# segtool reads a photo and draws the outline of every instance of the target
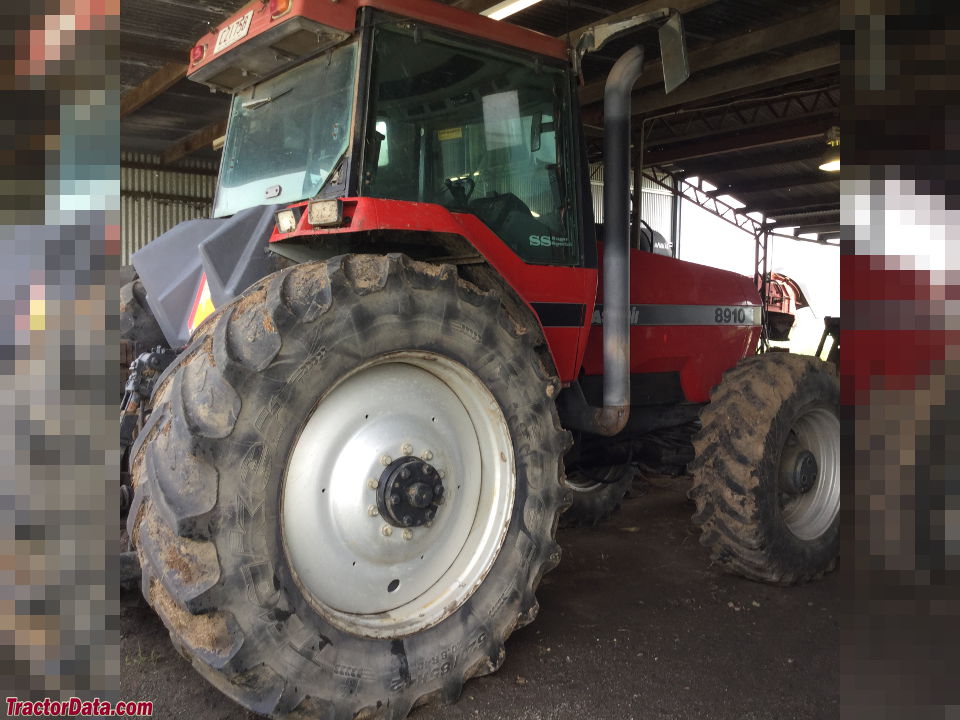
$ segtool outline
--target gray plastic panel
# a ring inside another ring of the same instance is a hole
[[[264,249],[273,225],[275,206],[259,206],[239,213],[229,218],[187,221],[176,226],[133,254],[131,260],[147,291],[147,300],[170,346],[176,348],[184,346],[190,340],[187,324],[202,274],[206,272],[214,306],[219,308],[233,299],[254,282],[270,272],[271,266]]]

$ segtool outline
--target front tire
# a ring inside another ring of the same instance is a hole
[[[701,528],[701,543],[710,548],[712,558],[733,572],[754,580],[786,585],[807,582],[835,568],[839,544],[840,469],[839,428],[839,387],[834,367],[815,358],[784,353],[771,353],[746,359],[724,377],[701,416],[702,429],[694,439],[696,457],[690,468],[694,483],[689,494],[698,507],[692,521]]]
[[[203,328],[158,390],[153,413],[134,450],[135,504],[129,523],[143,569],[143,591],[168,628],[173,642],[217,688],[253,711],[277,717],[404,717],[415,705],[456,700],[466,679],[495,670],[503,660],[505,638],[537,615],[534,591],[542,575],[560,560],[554,532],[563,498],[561,459],[570,439],[561,429],[552,398],[559,386],[539,360],[531,339],[495,299],[458,279],[454,267],[416,263],[401,256],[347,256],[291,268],[263,279]],[[414,472],[444,471],[445,493],[429,521],[410,517],[411,525],[396,526],[375,482],[393,482],[407,457]],[[464,530],[470,527],[481,528],[475,543]],[[430,563],[434,573],[415,569]]]

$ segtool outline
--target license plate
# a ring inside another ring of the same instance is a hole
[[[237,42],[246,36],[249,31],[253,14],[252,10],[219,32],[215,45],[214,54],[219,52]]]

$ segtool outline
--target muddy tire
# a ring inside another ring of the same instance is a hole
[[[158,323],[147,302],[146,291],[140,279],[135,276],[133,280],[123,285],[120,291],[120,325],[121,339],[129,342],[139,347],[154,347],[158,345],[167,346],[166,340]]]
[[[631,487],[635,473],[630,465],[619,465],[592,469],[588,472],[574,470],[567,475],[565,483],[569,489],[570,505],[560,517],[560,526],[565,528],[578,527],[593,527],[610,518],[620,507],[624,498]],[[603,482],[596,478],[601,476],[606,480],[616,479],[612,482]]]
[[[711,549],[712,558],[731,571],[754,580],[786,585],[807,582],[835,568],[838,551],[839,505],[839,388],[835,368],[813,357],[776,353],[749,358],[727,373],[702,414],[702,429],[694,438],[696,457],[690,468],[694,483],[689,495],[698,507],[692,521],[701,528],[701,543]]]
[[[466,680],[496,670],[503,661],[505,638],[537,616],[535,590],[542,575],[560,561],[555,531],[563,496],[561,460],[571,441],[561,428],[553,399],[560,385],[539,359],[532,337],[507,314],[498,299],[458,279],[454,267],[429,265],[394,256],[345,256],[287,269],[263,279],[210,320],[160,382],[153,412],[134,449],[135,504],[128,523],[143,568],[142,591],[167,626],[174,644],[213,685],[248,709],[277,718],[403,718],[415,705],[456,701]],[[380,505],[381,488],[394,486],[396,465],[441,478],[446,490],[428,525],[393,526],[393,505]],[[472,427],[476,432],[474,446],[447,441]],[[453,542],[454,530],[465,533],[459,547]],[[440,555],[453,546],[453,565]]]

